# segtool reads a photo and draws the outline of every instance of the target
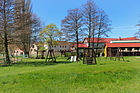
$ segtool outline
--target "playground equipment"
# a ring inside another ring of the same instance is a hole
[[[123,56],[123,52],[122,54],[121,50],[122,52],[121,48],[109,48],[108,51],[109,52],[108,55],[111,61],[113,56],[114,57],[115,57],[114,61],[116,61],[118,58],[119,62],[121,57],[124,62],[125,60]]]
[[[49,62],[56,62],[56,58],[54,54],[54,50],[52,49],[48,50],[48,52],[46,58],[46,62],[45,60],[46,63]],[[51,60],[52,61],[50,61],[50,60]]]
[[[84,53],[83,60],[83,64],[93,64],[93,62],[94,60],[95,63],[94,64],[98,64],[96,63],[96,57],[95,52],[93,48],[84,48]]]

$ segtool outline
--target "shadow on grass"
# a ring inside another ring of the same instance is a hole
[[[69,64],[73,62],[65,61],[61,61],[53,62],[49,62],[45,63],[45,61],[38,61],[36,62],[22,62],[14,63],[11,65],[3,65],[5,64],[1,65],[0,66],[1,67],[5,67],[18,66],[16,67],[20,66],[18,67],[27,66],[31,66],[35,67],[42,66],[50,66],[60,64]]]

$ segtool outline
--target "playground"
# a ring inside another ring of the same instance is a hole
[[[103,56],[99,59],[97,59],[98,63],[97,65],[89,65],[85,64],[81,61],[77,63],[78,62],[73,62],[67,61],[65,57],[61,56],[63,57],[57,57],[56,59],[56,63],[45,63],[45,59],[31,59],[27,58],[23,59],[22,63],[13,64],[13,65],[5,67],[0,67],[0,92],[3,93],[33,93],[85,93],[127,93],[131,92],[135,93],[139,93],[140,89],[139,90],[140,82],[140,64],[139,62],[140,58],[130,57],[125,57],[124,56],[125,60],[129,60],[129,62],[118,61],[118,60],[115,61],[107,59],[107,61]]]

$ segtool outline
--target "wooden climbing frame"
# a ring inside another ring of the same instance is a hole
[[[46,57],[46,62],[45,60],[46,63],[49,62],[56,62],[56,59],[53,49],[50,50],[49,49]],[[50,61],[50,60],[51,60],[52,61]]]
[[[96,56],[94,51],[93,48],[84,48],[84,53],[83,60],[83,64],[93,64],[93,61],[95,61],[94,65],[95,64],[97,64],[96,61]]]

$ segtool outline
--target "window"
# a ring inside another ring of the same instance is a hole
[[[34,48],[34,45],[31,47]]]
[[[20,52],[21,57],[23,54],[23,52]]]

